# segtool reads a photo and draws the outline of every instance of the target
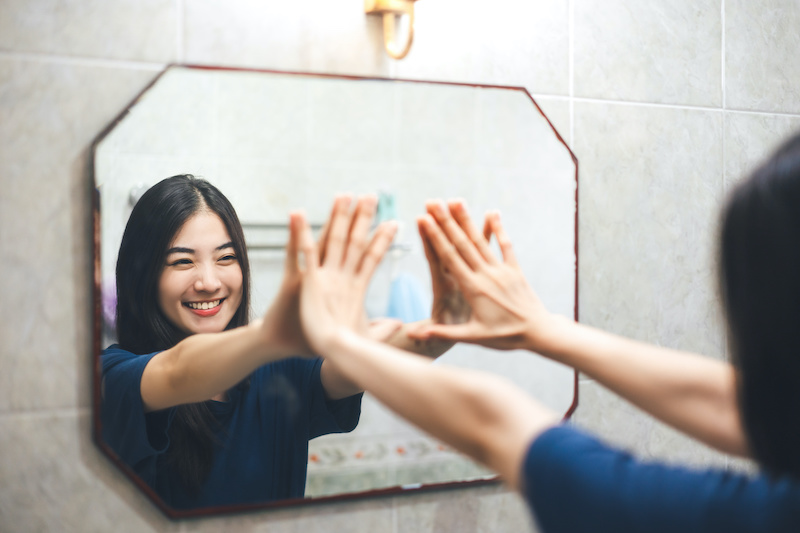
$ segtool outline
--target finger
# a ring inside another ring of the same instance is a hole
[[[362,255],[357,271],[359,277],[364,285],[367,285],[378,265],[388,250],[397,231],[397,223],[394,221],[387,221],[380,224],[376,230],[371,241]]]
[[[298,242],[298,251],[304,255],[305,261],[305,271],[308,273],[316,271],[319,266],[318,250],[313,240],[310,226],[303,212],[294,212],[290,214],[290,231],[298,235],[297,244]]]
[[[516,266],[517,262],[511,241],[506,232],[501,222],[499,212],[495,211],[487,214],[487,218],[486,223],[490,228],[491,231],[496,237],[505,263]]]
[[[320,263],[325,260],[325,254],[326,250],[330,224],[330,218],[332,217],[333,211],[335,207],[335,203],[334,203],[328,220],[326,220],[322,227],[316,244],[319,254]]]
[[[347,195],[340,195],[335,198],[333,208],[328,223],[329,227],[324,248],[325,264],[329,263],[339,267],[343,258],[344,250],[347,240],[347,234],[350,224],[350,216],[349,212],[351,201],[351,196]]]
[[[499,262],[491,250],[488,239],[479,231],[470,218],[463,200],[452,200],[448,202],[448,209],[456,222],[475,246],[481,255],[488,263],[495,264]]]
[[[419,327],[408,327],[407,332],[408,336],[414,339],[421,340],[437,339],[453,341],[455,342],[462,341],[468,342],[476,338],[474,330],[474,325],[469,323],[450,325],[433,324],[423,325]]]
[[[419,218],[418,223],[443,267],[447,269],[455,278],[462,289],[466,286],[471,284],[471,279],[474,273],[464,260],[444,233],[442,229],[430,215],[425,215]]]
[[[330,226],[330,222],[337,208],[337,200],[339,196],[338,194],[334,199],[328,218],[322,226],[317,242],[317,246],[319,253],[320,264],[324,261],[326,252]]]
[[[301,226],[297,223],[294,222],[294,217],[299,213],[295,212],[290,212],[289,229],[289,239],[286,246],[285,255],[285,273],[288,275],[292,275],[299,272],[298,255],[298,251],[301,234]]]
[[[436,222],[441,228],[449,241],[455,246],[455,248],[471,269],[475,270],[485,263],[477,249],[453,218],[448,210],[439,202],[426,202],[426,208],[429,214],[432,215]]]
[[[447,271],[433,248],[427,235],[423,227],[422,217],[418,217],[417,222],[418,230],[423,246],[424,253],[429,265],[431,276],[432,291],[435,296],[441,294],[446,291],[447,287],[445,283],[444,276]]]
[[[396,332],[402,328],[403,322],[397,319],[385,318],[371,320],[367,326],[365,336],[373,340],[384,342],[393,336]]]
[[[484,225],[483,232],[485,238],[487,242],[491,242],[492,231],[491,226],[490,215],[494,212],[490,212],[492,211],[486,213],[484,221]]]
[[[367,246],[369,230],[377,208],[377,197],[372,195],[359,198],[352,216],[350,229],[347,244],[345,250],[344,264],[346,269],[351,272],[356,271]]]

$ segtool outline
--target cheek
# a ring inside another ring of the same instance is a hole
[[[232,294],[235,294],[240,303],[243,292],[243,276],[240,268],[236,268],[231,270],[227,283],[231,290]]]
[[[174,289],[175,281],[170,275],[163,273],[159,279],[158,294],[158,299],[159,305],[162,309],[162,311],[166,311],[173,303],[175,299]]]

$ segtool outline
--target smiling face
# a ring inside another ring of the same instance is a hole
[[[232,241],[221,219],[211,211],[203,210],[190,217],[177,233],[166,253],[164,265],[159,281],[159,305],[166,318],[182,331],[189,334],[219,332],[223,331],[233,317],[242,302],[243,284],[243,275]]]

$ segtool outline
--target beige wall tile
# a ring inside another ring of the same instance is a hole
[[[179,524],[171,523],[125,479],[116,470],[109,468],[107,461],[90,441],[90,419],[87,413],[50,413],[6,415],[0,417],[0,445],[4,451],[0,458],[0,526],[1,531],[60,531],[69,532],[88,531],[143,532],[148,531],[171,532],[179,531]]]
[[[389,74],[389,58],[384,56],[378,44],[377,26],[363,14],[363,3],[359,0],[348,0],[344,2],[332,2],[321,0],[276,3],[257,0],[236,0],[222,3],[211,0],[193,0],[185,3],[185,57],[187,62],[228,65],[298,71],[319,71],[358,75],[385,76]]]
[[[562,99],[549,98],[545,96],[533,95],[534,99],[558,133],[571,148],[571,129],[570,104],[568,100]]]
[[[620,105],[575,103],[575,149],[580,161],[580,223],[580,316],[582,321],[625,335],[671,347],[696,351],[717,357],[723,356],[722,328],[716,303],[715,276],[713,266],[716,214],[722,195],[722,113]]]
[[[423,79],[524,86],[531,91],[559,95],[568,95],[568,80],[569,43],[567,2],[497,0],[489,4],[475,0],[439,0],[431,2],[419,2],[416,7],[416,27],[413,47],[406,58],[396,63],[394,72],[400,78]]]
[[[222,531],[233,533],[363,533],[393,531],[393,499],[376,499],[328,504],[321,504],[235,516],[210,518],[186,523],[185,530],[200,533],[214,533]]]
[[[3,117],[0,133],[0,184],[4,192],[0,197],[0,244],[5,260],[0,278],[0,289],[5,304],[0,311],[0,336],[6,340],[0,359],[9,371],[0,374],[0,411],[88,405],[91,334],[90,182],[87,172],[90,142],[155,74],[147,71],[95,68],[0,59],[0,92],[3,96]]]
[[[396,532],[441,533],[478,533],[498,531],[529,532],[534,533],[538,530],[526,505],[519,495],[506,489],[502,485],[479,488],[432,493],[423,494],[407,497],[396,502]]]
[[[575,96],[633,101],[706,106],[719,106],[722,102],[721,71],[721,23],[720,2],[716,0],[684,0],[669,2],[642,2],[634,0],[577,0],[575,4],[574,41],[574,84]]]
[[[0,14],[0,50],[22,53],[36,53],[143,61],[168,62],[176,60],[178,26],[175,0],[82,0],[78,3],[59,0],[4,0]]]
[[[800,4],[793,0],[766,0],[755,2],[744,0],[726,0],[725,5],[725,66],[726,104],[728,109],[800,113],[800,56],[797,52],[800,47],[800,33],[796,30],[800,24]]]
[[[800,133],[800,116],[771,115],[727,112],[725,116],[725,183],[727,187],[746,177],[784,141],[791,135]]]

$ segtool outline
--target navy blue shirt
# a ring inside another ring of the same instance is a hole
[[[177,475],[166,462],[166,452],[169,447],[168,430],[176,408],[145,413],[140,392],[141,377],[146,365],[155,354],[137,355],[113,345],[102,352],[103,396],[101,415],[104,440],[167,504],[177,509],[267,502],[279,499],[304,497],[309,439],[325,434],[350,431],[356,427],[360,416],[361,394],[336,401],[327,401],[320,379],[321,359],[291,358],[262,366],[250,376],[249,384],[231,389],[226,402],[208,401],[209,406],[220,423],[219,440],[210,474],[197,497],[193,498],[186,493]]]
[[[765,475],[748,475],[717,470],[694,470],[686,468],[641,462],[627,453],[610,448],[589,435],[569,426],[558,426],[543,432],[530,446],[523,468],[523,492],[541,528],[543,533],[614,532],[680,533],[711,532],[735,533],[800,532],[800,481],[790,477],[771,478]]]

